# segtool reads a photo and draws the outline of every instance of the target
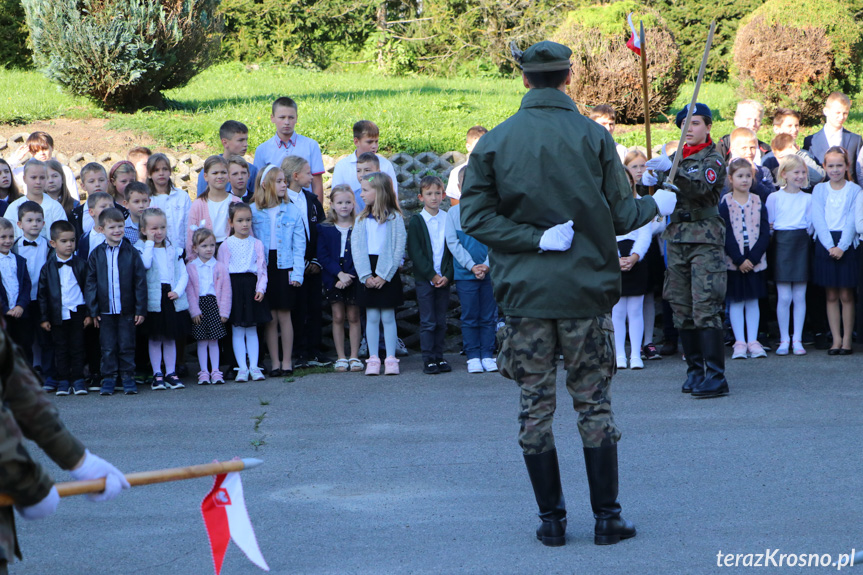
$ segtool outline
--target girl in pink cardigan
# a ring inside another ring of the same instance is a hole
[[[207,187],[199,192],[196,199],[192,203],[189,211],[185,250],[187,261],[191,262],[196,256],[193,249],[193,235],[196,230],[202,228],[208,228],[214,232],[216,245],[219,246],[230,234],[230,227],[228,217],[229,208],[232,204],[241,202],[240,198],[230,193],[226,189],[228,182],[228,161],[220,155],[215,155],[208,157],[204,164],[204,178],[207,183]]]
[[[268,280],[266,259],[262,242],[251,236],[252,213],[249,205],[244,203],[232,203],[229,212],[229,219],[233,233],[221,244],[217,259],[227,267],[230,275],[232,302],[229,320],[232,326],[232,341],[234,354],[239,368],[236,382],[247,382],[250,376],[255,381],[264,380],[265,376],[258,365],[259,345],[256,326],[270,322],[272,318],[268,307],[264,300]],[[246,365],[246,352],[250,361]]]
[[[200,370],[198,374],[198,384],[224,384],[224,377],[219,368],[219,340],[227,335],[225,326],[231,311],[232,297],[228,267],[214,258],[216,247],[215,235],[211,229],[200,228],[194,232],[192,239],[192,249],[196,258],[186,265],[189,278],[186,289],[193,326],[192,331],[198,345],[198,355]],[[212,370],[208,372],[208,351]]]

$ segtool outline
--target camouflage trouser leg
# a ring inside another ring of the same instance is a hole
[[[674,326],[678,329],[722,329],[721,315],[725,301],[727,278],[724,247],[708,244],[673,243],[669,242],[667,246],[668,262],[662,297],[670,303],[673,313]]]
[[[609,314],[594,318],[553,320],[517,317],[507,317],[505,327],[497,334],[500,339],[499,369],[502,375],[517,382],[521,389],[519,443],[525,454],[540,454],[555,448],[552,426],[556,403],[556,365],[555,346],[559,342],[563,354],[567,389],[572,397],[574,409],[579,412],[578,426],[584,447],[597,447],[616,443],[621,435],[615,424],[611,407],[610,383],[615,369],[612,322]]]

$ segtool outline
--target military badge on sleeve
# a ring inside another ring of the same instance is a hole
[[[716,171],[712,168],[708,168],[705,172],[705,177],[706,181],[710,184],[714,184],[715,183],[717,179],[717,175]]]

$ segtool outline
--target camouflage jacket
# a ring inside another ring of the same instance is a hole
[[[33,505],[46,497],[54,482],[41,466],[31,459],[25,448],[22,437],[32,440],[54,461],[63,469],[72,469],[84,455],[84,446],[68,431],[59,417],[57,409],[42,390],[42,382],[26,362],[21,351],[9,338],[4,329],[0,329],[0,394],[3,398],[0,411],[0,491],[12,496],[18,505],[24,506]],[[11,562],[13,555],[21,558],[15,531],[13,507],[1,507],[0,512],[0,561]]]
[[[707,208],[717,208],[726,177],[726,168],[724,160],[712,143],[702,150],[682,159],[674,183],[679,189],[677,205],[661,238],[673,243],[699,243],[725,246],[725,225],[717,210],[713,216],[698,220],[698,212]],[[662,173],[658,179],[660,187],[668,173]],[[686,219],[688,213],[695,221],[674,221],[679,218]]]

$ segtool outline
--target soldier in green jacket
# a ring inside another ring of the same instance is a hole
[[[518,112],[484,136],[477,144],[467,166],[461,202],[461,223],[465,232],[489,247],[495,297],[506,316],[506,326],[499,331],[499,371],[521,387],[519,440],[542,520],[536,535],[545,545],[565,544],[566,515],[552,426],[555,408],[557,344],[563,352],[567,387],[577,412],[595,520],[595,544],[610,544],[635,535],[635,527],[620,517],[616,442],[621,438],[611,410],[610,382],[616,366],[610,310],[620,297],[621,283],[616,237],[646,224],[658,213],[670,214],[677,198],[663,189],[652,198],[635,199],[610,134],[603,127],[581,115],[564,90],[571,81],[570,48],[546,40],[528,48],[521,58],[524,86],[529,89]]]
[[[718,397],[729,393],[725,372],[724,334],[721,315],[724,308],[727,276],[725,261],[725,226],[718,210],[718,203],[725,180],[725,162],[710,138],[712,113],[706,105],[697,102],[684,145],[676,151],[683,154],[673,185],[679,189],[677,205],[662,236],[667,242],[668,264],[662,296],[670,303],[687,364],[687,378],[681,390],[697,398]],[[663,182],[668,176],[663,170],[670,170],[671,158],[661,156],[646,163],[655,170],[656,177],[652,178],[649,171],[642,182],[647,185]],[[688,106],[678,113],[676,123],[679,128],[688,113]]]
[[[23,437],[33,440],[59,467],[70,471],[75,480],[106,478],[106,491],[89,498],[96,501],[111,499],[129,485],[122,473],[109,463],[86,450],[80,441],[69,432],[59,417],[57,410],[43,391],[41,382],[24,359],[20,349],[9,338],[4,329],[0,328],[0,395],[3,401],[0,410],[0,492],[11,495],[16,502],[15,508],[24,519],[40,519],[51,515],[58,505],[59,496],[51,478],[40,465],[31,459],[23,443]],[[7,574],[7,565],[15,557],[21,558],[16,534],[12,507],[0,507],[0,575]]]

